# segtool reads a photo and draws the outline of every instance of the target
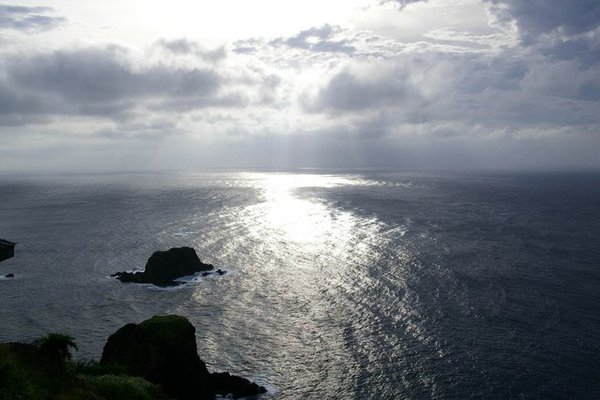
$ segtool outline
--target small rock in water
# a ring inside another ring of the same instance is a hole
[[[147,261],[144,272],[118,272],[111,275],[123,282],[146,283],[150,283],[159,286],[174,286],[182,283],[174,280],[184,276],[189,276],[198,272],[212,270],[213,266],[209,264],[202,263],[198,257],[195,250],[189,247],[181,247],[179,248],[172,248],[166,251],[155,251]]]
[[[14,278],[14,274],[12,273],[8,273],[10,274],[5,275],[5,278]]]
[[[215,271],[210,271],[204,272],[203,271],[202,276],[205,277],[214,273],[217,273],[219,275],[223,275],[228,271],[226,271],[219,269]]]

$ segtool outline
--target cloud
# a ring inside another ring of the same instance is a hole
[[[179,38],[181,39],[169,40],[162,39],[157,42],[157,45],[165,50],[177,55],[193,55],[209,61],[219,61],[223,59],[227,56],[225,48],[223,46],[215,49],[209,50],[205,49],[195,42],[184,38]]]
[[[49,15],[53,13],[54,9],[47,7],[31,7],[0,4],[0,29],[9,29],[28,32],[36,32],[48,30],[55,28],[65,22],[65,18]]]
[[[263,38],[248,38],[234,41],[232,51],[234,54],[249,55],[253,56],[257,55],[261,55],[261,49],[265,47],[266,43]]]
[[[600,3],[596,0],[576,0],[572,1],[556,0],[531,0],[527,1],[517,0],[491,0],[492,10],[501,20],[508,21],[515,20],[519,30],[526,40],[535,40],[535,36],[554,31],[558,31],[567,35],[576,35],[597,29],[600,25]]]
[[[171,95],[183,97],[204,97],[212,95],[218,88],[220,82],[218,74],[209,69],[179,69],[162,65],[135,69],[127,60],[127,50],[115,47],[102,47],[68,51],[56,51],[51,53],[37,55],[21,61],[15,61],[7,70],[12,81],[23,89],[31,91],[41,91],[54,94],[64,100],[82,102],[88,104],[93,103],[110,102],[150,95]]]
[[[380,0],[379,4],[389,4],[389,3],[393,4],[397,6],[401,9],[412,3],[416,3],[426,1],[428,0]]]
[[[346,69],[339,72],[332,77],[323,88],[319,90],[315,98],[306,100],[304,106],[308,111],[317,112],[329,111],[334,112],[339,111],[350,112],[370,108],[375,108],[406,101],[417,101],[418,94],[412,86],[405,71],[399,68],[394,70],[395,74],[388,74],[382,70],[378,75],[371,75],[372,69],[368,68],[364,73],[359,73]]]
[[[557,36],[546,39],[539,48],[539,52],[550,57],[561,60],[576,60],[582,64],[588,66],[592,66],[600,63],[600,35],[596,33],[587,36],[571,38],[565,38]]]
[[[577,0],[573,1],[553,0],[483,0],[488,6],[488,13],[492,18],[491,25],[516,28],[522,45],[528,47],[541,54],[563,60],[575,59],[588,65],[600,63],[600,2],[593,0]],[[416,3],[426,3],[435,7],[431,8],[421,7],[424,16],[435,15],[435,9],[443,9],[444,3],[434,0],[382,0],[382,4],[392,3],[400,6],[397,15],[404,15],[408,10],[403,9],[408,5]],[[466,0],[455,2],[444,10],[450,20],[452,15],[452,10],[465,6],[462,10],[467,15],[469,11],[469,5],[476,6],[473,1]],[[489,38],[481,37],[482,42],[472,35],[468,35],[463,39],[484,45],[491,44]],[[424,35],[431,39],[438,36],[435,31],[430,31]],[[464,24],[470,23],[467,17],[462,25],[452,28],[465,30]]]
[[[573,15],[568,15],[566,4],[538,0],[535,4],[555,5],[562,14],[539,22],[533,8],[510,0],[491,0],[483,3],[472,0],[431,0],[407,7],[405,0],[368,10],[368,23],[345,26],[327,24],[273,37],[253,37],[212,49],[188,38],[168,39],[147,38],[148,48],[105,45],[77,47],[69,41],[55,43],[53,49],[43,50],[46,37],[6,33],[0,63],[0,134],[11,137],[0,145],[3,157],[12,154],[8,149],[76,143],[91,154],[137,154],[143,146],[150,159],[160,149],[167,167],[170,162],[186,167],[201,164],[227,166],[323,166],[372,165],[428,167],[502,165],[513,161],[517,164],[551,163],[551,156],[535,156],[536,146],[575,165],[580,159],[595,166],[591,149],[599,144],[600,65],[598,33],[600,28],[580,16],[579,3],[574,3]],[[491,15],[510,27],[488,26],[486,4]],[[51,9],[30,8],[28,12],[46,15]],[[52,40],[64,32],[52,32]],[[583,26],[574,26],[580,17]],[[144,166],[144,157],[135,158]]]
[[[282,132],[317,131],[327,135],[340,131],[350,134],[353,140],[360,138],[384,141],[392,137],[432,139],[457,137],[486,140],[491,137],[501,137],[516,141],[555,135],[580,141],[582,134],[593,134],[600,123],[598,108],[600,81],[599,69],[591,63],[585,64],[581,58],[563,61],[555,54],[548,54],[542,45],[524,45],[518,41],[514,31],[495,29],[486,32],[478,30],[429,30],[419,41],[407,43],[364,29],[359,31],[346,28],[324,26],[305,30],[295,35],[268,42],[255,38],[237,43],[247,58],[258,58],[289,72],[282,84],[296,100],[300,110],[299,123],[283,127]],[[319,52],[310,47],[316,43],[342,40],[353,52]],[[421,11],[444,4],[429,1]],[[588,51],[586,47],[572,50],[582,55]],[[488,18],[478,8],[473,16]],[[460,5],[475,3],[466,0]]]
[[[21,94],[9,88],[4,84],[0,83],[0,126],[19,126],[34,122],[38,123],[44,120],[44,115],[47,111],[47,107],[39,97],[28,94]]]
[[[290,37],[276,39],[270,42],[271,45],[278,46],[284,45],[289,47],[307,50],[317,52],[329,52],[352,53],[356,50],[349,41],[344,39],[338,40],[333,39],[334,35],[341,30],[339,27],[334,27],[330,25],[324,25],[320,27],[315,27],[302,31],[295,35]]]
[[[163,57],[159,63],[146,62],[137,64],[129,50],[115,46],[104,46],[33,54],[28,57],[8,57],[4,62],[0,83],[0,125],[24,124],[57,115],[93,116],[119,120],[131,118],[136,114],[148,112],[186,112],[211,107],[226,108],[245,107],[252,102],[259,102],[278,86],[278,78],[259,69],[205,67],[172,63]]]
[[[425,54],[404,54],[402,58],[394,58],[381,61],[351,61],[344,67],[334,71],[318,89],[306,92],[301,99],[305,112],[324,114],[331,118],[346,122],[347,128],[367,132],[372,131],[380,135],[399,131],[418,131],[420,135],[461,135],[497,131],[507,128],[518,130],[528,127],[543,127],[547,129],[570,126],[585,130],[600,123],[600,116],[597,112],[600,95],[600,68],[584,69],[575,62],[556,62],[545,59],[532,61],[523,58],[519,52],[505,52],[496,56],[477,54],[442,54],[433,52]],[[415,128],[426,123],[438,126],[428,132]],[[448,129],[452,125],[460,128]]]
[[[600,102],[600,66],[594,66],[587,68],[582,68],[576,61],[561,61],[555,62],[543,61],[530,65],[527,73],[522,82],[522,89],[549,96],[591,101]]]
[[[587,65],[600,64],[600,2],[593,0],[578,0],[574,1],[548,0],[522,1],[518,0],[491,0],[490,10],[497,20],[506,24],[514,23],[518,29],[523,45],[531,47],[542,54],[561,60],[576,60]]]

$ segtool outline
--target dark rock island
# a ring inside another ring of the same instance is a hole
[[[180,247],[178,248],[172,248],[166,251],[155,251],[147,261],[144,272],[118,272],[111,275],[123,282],[146,283],[150,283],[159,286],[173,286],[181,284],[175,279],[191,275],[204,271],[209,271],[213,269],[213,265],[202,263],[194,249],[189,247]]]

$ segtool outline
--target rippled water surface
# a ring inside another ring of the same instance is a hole
[[[0,340],[30,340],[49,331],[63,331],[77,338],[79,359],[99,358],[106,337],[127,322],[138,322],[156,314],[174,313],[186,316],[196,326],[199,352],[211,370],[226,370],[253,379],[270,389],[263,399],[334,398],[378,399],[545,398],[600,399],[600,174],[556,174],[244,173],[209,173],[32,176],[0,176],[0,236],[18,242],[16,258],[0,263],[0,275],[15,272],[16,279],[0,279]],[[152,251],[185,245],[195,247],[201,259],[229,272],[223,276],[198,277],[178,288],[160,289],[145,285],[123,284],[108,277],[112,272],[142,268]]]

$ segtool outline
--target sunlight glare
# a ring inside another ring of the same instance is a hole
[[[250,2],[231,0],[210,3],[175,0],[170,2],[166,8],[163,1],[145,1],[141,9],[145,9],[144,16],[147,22],[171,37],[178,36],[185,36],[197,38],[206,37],[218,38],[222,40],[233,40],[243,38],[266,36],[271,37],[290,35],[309,28],[326,24],[341,24],[353,18],[358,8],[370,2],[365,0],[351,0],[347,1],[337,0],[327,1],[307,0],[300,2],[286,2],[271,0],[261,0]]]
[[[303,197],[296,192],[301,188],[327,188],[347,184],[357,184],[353,180],[344,178],[318,175],[301,174],[291,176],[287,174],[269,174],[260,183],[266,201],[260,204],[263,221],[263,226],[279,235],[282,240],[298,243],[319,245],[327,240],[334,239],[339,242],[345,242],[352,234],[355,221],[351,213],[335,210],[323,202],[312,201]]]

